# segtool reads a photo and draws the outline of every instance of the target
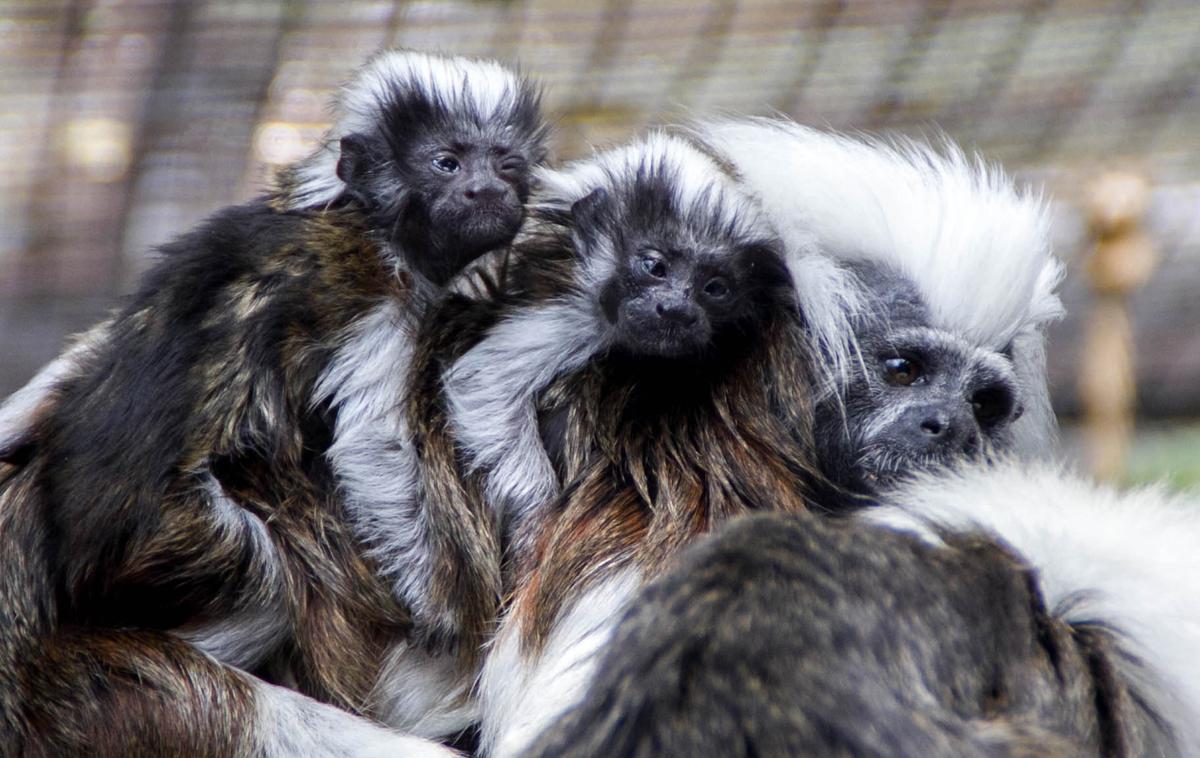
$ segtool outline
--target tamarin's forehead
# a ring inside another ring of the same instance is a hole
[[[676,213],[688,213],[695,205],[710,208],[720,201],[731,209],[754,206],[749,198],[717,163],[683,139],[660,132],[652,132],[642,138],[554,170],[543,170],[542,177],[547,195],[569,203],[587,196],[599,187],[613,194],[635,195],[637,202],[650,202],[668,206]]]
[[[684,259],[699,265],[720,263],[729,260],[744,248],[754,246],[770,246],[772,240],[751,235],[730,234],[726,228],[707,224],[700,218],[694,224],[678,216],[663,216],[651,217],[643,216],[637,219],[627,220],[614,226],[613,237],[623,247],[634,249],[645,247],[652,248],[671,260]]]
[[[725,175],[711,170],[707,175],[694,174],[686,167],[648,155],[648,161],[629,168],[625,174],[610,174],[608,179],[617,203],[621,224],[637,229],[654,229],[690,235],[696,240],[731,241],[767,236],[771,231],[753,202],[730,183]]]
[[[531,154],[536,161],[541,159],[545,132],[536,111],[528,118],[521,115],[518,108],[488,115],[470,108],[460,109],[459,104],[432,100],[424,93],[405,93],[384,104],[381,114],[380,130],[396,152],[401,154],[412,148],[434,143],[447,147],[456,146],[465,150],[468,146],[489,145],[500,145],[509,150],[521,150]]]
[[[531,160],[535,160],[539,146],[531,141],[530,133],[511,124],[501,123],[479,123],[463,120],[447,119],[443,121],[428,121],[414,124],[413,128],[388,135],[388,141],[399,154],[430,147],[434,147],[463,152],[485,150],[497,155],[514,152],[522,153]]]

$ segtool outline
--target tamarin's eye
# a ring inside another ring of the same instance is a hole
[[[922,376],[921,367],[914,361],[900,357],[894,357],[883,360],[887,382],[895,385],[908,386],[917,382]]]
[[[731,290],[725,280],[719,277],[714,277],[707,282],[703,288],[704,293],[709,297],[717,300],[722,299],[728,295]]]
[[[451,174],[457,172],[460,168],[460,164],[458,160],[451,156],[447,155],[439,155],[433,159],[432,164],[435,169],[444,173]]]
[[[667,265],[662,259],[654,256],[644,256],[639,260],[644,271],[655,278],[661,279],[665,277],[667,273]]]

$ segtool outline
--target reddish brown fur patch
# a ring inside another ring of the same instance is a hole
[[[168,635],[154,632],[63,630],[46,644],[43,664],[32,675],[34,696],[24,704],[32,734],[25,746],[24,755],[54,757],[72,755],[160,755],[183,756],[248,755],[254,750],[250,728],[255,716],[252,690],[245,678]]]
[[[689,541],[735,515],[757,510],[804,511],[807,485],[818,476],[811,452],[811,408],[805,367],[811,365],[798,325],[785,317],[766,325],[756,344],[717,377],[696,376],[699,389],[680,405],[646,405],[636,378],[614,374],[602,359],[560,382],[548,392],[546,402],[567,410],[566,450],[559,474],[567,485],[561,498],[523,528],[532,551],[518,560],[514,608],[521,621],[526,646],[538,651],[565,605],[605,575],[632,562],[649,578]]]

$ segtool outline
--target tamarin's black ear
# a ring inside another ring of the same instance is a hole
[[[340,153],[336,168],[337,177],[345,183],[348,192],[361,202],[367,203],[370,194],[366,192],[366,181],[371,165],[370,153],[371,149],[367,136],[359,133],[351,133],[341,138],[339,143]]]
[[[587,254],[598,238],[599,234],[605,223],[609,206],[609,193],[603,188],[597,188],[584,197],[574,202],[571,207],[572,224],[575,232],[579,253]]]

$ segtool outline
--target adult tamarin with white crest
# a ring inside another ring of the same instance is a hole
[[[808,128],[783,119],[728,119],[698,123],[693,132],[732,165],[746,190],[755,196],[783,238],[810,332],[821,347],[825,379],[817,413],[818,452],[824,472],[849,495],[870,495],[905,474],[967,459],[1014,453],[1036,460],[1052,453],[1056,433],[1045,372],[1044,329],[1063,312],[1055,290],[1063,269],[1051,252],[1048,207],[1037,191],[1021,188],[999,168],[969,157],[947,140],[936,148],[910,140],[855,137]]]
[[[443,748],[372,725],[345,709],[427,737],[453,733],[473,719],[465,695],[471,676],[457,677],[456,649],[474,652],[493,614],[499,589],[498,548],[483,514],[422,508],[418,459],[404,401],[417,322],[457,271],[487,251],[507,245],[522,221],[532,169],[545,155],[537,91],[496,63],[400,51],[374,57],[342,92],[329,139],[312,157],[280,173],[276,188],[263,199],[225,210],[167,246],[127,306],[83,339],[5,412],[21,433],[6,436],[0,498],[0,610],[0,727],[4,754],[415,754]],[[285,682],[301,695],[266,682]]]

